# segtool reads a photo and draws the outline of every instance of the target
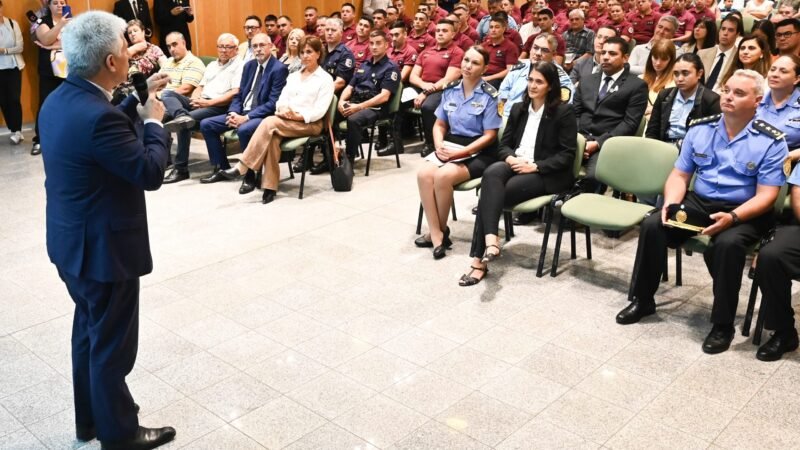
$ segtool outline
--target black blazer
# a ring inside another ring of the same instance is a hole
[[[577,130],[574,110],[571,104],[560,104],[553,115],[544,114],[540,122],[535,144],[534,158],[544,182],[546,193],[557,193],[568,189],[574,183],[573,167],[577,143]],[[514,156],[523,136],[528,118],[529,109],[520,102],[513,105],[508,119],[498,152],[499,159],[503,161],[509,156]]]
[[[154,0],[154,13],[156,22],[159,26],[160,30],[160,46],[167,56],[169,53],[165,39],[168,34],[175,31],[180,32],[185,37],[187,49],[192,51],[192,42],[188,24],[194,21],[194,16],[189,14],[185,11],[174,17],[170,11],[175,7],[180,6],[187,7],[191,5],[189,0]]]
[[[113,14],[123,19],[126,23],[134,19],[140,20],[143,24],[146,30],[154,31],[149,6],[146,0],[137,0],[138,11],[135,15],[133,9],[129,0],[119,0],[115,2],[113,9]]]
[[[618,136],[634,136],[639,127],[647,106],[648,98],[648,88],[646,83],[635,75],[631,74],[627,64],[623,72],[611,88],[609,92],[602,100],[598,100],[602,80],[606,75],[601,71],[582,79],[575,92],[573,103],[578,121],[578,131],[585,136],[588,141],[596,140],[602,149],[603,144],[608,138]]]
[[[662,90],[658,95],[652,110],[650,119],[646,128],[645,137],[664,141],[668,141],[669,120],[671,115],[673,103],[676,96],[679,92],[676,86]],[[691,120],[720,113],[720,98],[718,94],[700,84],[696,93],[695,102],[686,122],[687,126]]]

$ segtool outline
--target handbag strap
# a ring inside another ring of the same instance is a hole
[[[331,145],[331,150],[333,161],[334,166],[338,166],[339,162],[339,157],[338,150],[335,139],[333,129],[333,125],[330,120],[329,115],[330,114],[326,114],[324,120],[324,126],[328,129]]]

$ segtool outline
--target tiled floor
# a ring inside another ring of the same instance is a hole
[[[128,381],[141,410],[141,423],[148,426],[174,425],[178,438],[168,448],[219,449],[325,449],[742,448],[800,448],[800,355],[772,364],[756,362],[751,341],[738,335],[729,353],[705,356],[699,346],[709,327],[710,281],[700,256],[684,258],[684,285],[662,284],[659,313],[640,324],[623,328],[614,323],[614,314],[623,306],[636,243],[635,231],[616,241],[594,233],[594,260],[586,260],[580,236],[577,261],[564,252],[559,277],[535,278],[534,269],[541,239],[541,226],[520,227],[486,281],[473,288],[459,288],[456,280],[467,267],[475,195],[457,192],[458,221],[451,225],[456,246],[440,262],[412,244],[418,202],[414,172],[422,163],[417,155],[403,155],[401,170],[388,157],[374,160],[370,178],[363,177],[364,162],[358,161],[354,192],[334,193],[326,176],[309,177],[304,201],[296,199],[299,179],[282,183],[277,201],[264,207],[258,194],[237,195],[238,183],[198,184],[204,171],[202,142],[193,143],[193,179],[147,194],[155,273],[142,278],[140,358]],[[74,448],[69,349],[72,303],[45,254],[43,169],[40,158],[28,155],[30,132],[25,146],[9,146],[6,135],[0,135],[0,234],[0,449]],[[745,280],[740,312],[750,283]],[[96,440],[84,448],[100,448]]]

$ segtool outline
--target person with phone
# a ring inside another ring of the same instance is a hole
[[[169,53],[166,37],[171,33],[176,31],[182,34],[186,41],[186,48],[192,51],[192,41],[189,29],[188,24],[194,21],[193,9],[188,0],[154,0],[154,6],[153,6],[156,24],[159,26],[161,39],[160,46],[165,53]]]
[[[23,38],[19,24],[9,17],[4,17],[3,1],[0,0],[0,111],[11,133],[10,140],[12,144],[17,145],[24,139],[21,132],[22,120],[21,91],[21,71],[26,66],[22,56],[23,46]]]

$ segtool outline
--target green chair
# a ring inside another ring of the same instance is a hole
[[[328,161],[334,161],[331,154],[332,150],[327,144],[333,145],[329,142],[328,135],[327,124],[333,123],[336,111],[337,99],[336,95],[334,95],[330,104],[327,118],[324,122],[322,133],[316,136],[311,136],[283,139],[280,146],[282,154],[282,160],[285,154],[290,161],[289,156],[294,156],[299,149],[302,149],[303,160],[303,167],[298,198],[302,200],[303,196],[307,166],[312,157],[310,150],[312,145],[321,144],[328,152]],[[294,178],[293,174],[290,167],[290,178]]]
[[[546,224],[539,257],[536,276],[543,277],[544,264],[551,227],[556,207],[570,194],[569,191],[556,194],[550,194],[537,197],[518,204],[510,208],[504,209],[504,222],[506,233],[506,242],[516,235],[514,233],[512,213],[531,213],[543,211],[542,221]],[[586,143],[585,137],[578,133],[576,150],[573,168],[573,176],[578,179],[582,165],[583,155]],[[575,247],[574,228],[572,231],[572,258],[575,259]]]
[[[401,96],[403,88],[402,81],[398,85],[398,89],[394,92],[390,100],[388,114],[386,118],[379,119],[374,122],[370,128],[369,143],[365,176],[369,176],[369,172],[371,161],[371,157],[374,144],[374,132],[377,127],[388,127],[393,133],[394,129],[393,124],[399,109]],[[345,120],[338,123],[338,129],[343,132],[347,132],[347,121]],[[399,154],[396,150],[395,153],[397,168],[401,168]],[[395,139],[400,139],[399,136],[394,136]]]
[[[216,56],[202,55],[197,57],[202,61],[205,66],[207,66],[212,62],[218,59]]]
[[[651,139],[627,136],[609,138],[605,143],[599,155],[596,170],[596,176],[598,180],[616,190],[641,195],[651,196],[661,194],[666,180],[673,167],[678,154],[674,145]],[[585,228],[587,259],[591,259],[591,227],[615,231],[625,230],[639,224],[653,208],[652,206],[618,199],[600,194],[584,193],[570,198],[562,205],[559,227],[551,272],[551,276],[556,277],[563,229],[567,220],[582,224]]]

